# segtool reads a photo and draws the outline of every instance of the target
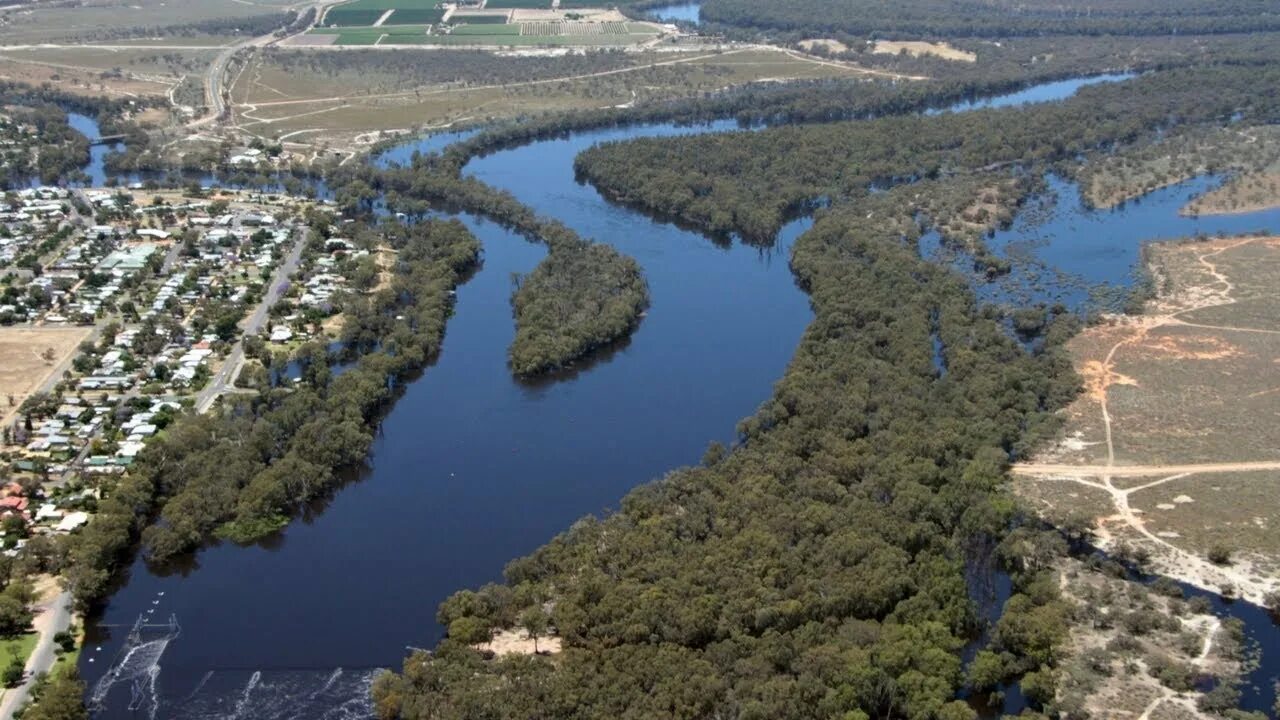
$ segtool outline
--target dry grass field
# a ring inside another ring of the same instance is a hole
[[[29,328],[5,327],[0,329],[0,415],[4,416],[4,425],[11,421],[10,416],[23,401],[46,381],[50,374],[59,368],[74,355],[78,346],[90,333],[93,328],[83,327],[47,327]]]
[[[267,55],[257,58],[238,76],[231,90],[238,124],[252,133],[307,141],[321,133],[332,138],[373,132],[480,122],[524,115],[575,109],[612,107],[652,98],[666,98],[716,90],[751,82],[832,77],[861,77],[868,71],[849,64],[821,61],[781,51],[750,49],[726,52],[637,53],[627,66],[603,71],[496,85],[482,82],[433,84],[406,90],[395,78],[353,71],[336,76],[302,67],[279,68]],[[433,51],[421,49],[424,62],[431,60]]]
[[[1280,238],[1252,237],[1152,245],[1149,258],[1160,292],[1140,317],[1114,317],[1074,338],[1070,347],[1086,391],[1067,411],[1066,438],[1017,470],[1015,489],[1055,519],[1082,514],[1092,517],[1103,544],[1125,543],[1149,550],[1159,570],[1214,590],[1228,585],[1255,602],[1280,583],[1280,507],[1274,500],[1280,484],[1280,296]],[[1210,548],[1231,549],[1234,559],[1226,565],[1207,561]]]
[[[36,85],[47,83],[66,91],[84,95],[126,97],[166,96],[171,88],[185,77],[199,77],[203,68],[212,60],[216,50],[181,51],[164,49],[110,49],[87,46],[43,47],[0,51],[0,78]]]
[[[873,50],[876,54],[887,54],[896,55],[904,52],[914,57],[931,56],[943,59],[970,63],[975,62],[977,58],[976,54],[968,51],[961,50],[945,42],[901,41],[877,40],[874,45]]]

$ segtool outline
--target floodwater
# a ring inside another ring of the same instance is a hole
[[[1097,209],[1086,207],[1077,184],[1056,176],[1048,176],[1046,191],[1028,200],[1009,228],[998,231],[984,242],[998,256],[1012,261],[1012,273],[994,282],[975,285],[981,299],[988,302],[1023,306],[1038,303],[1061,303],[1075,311],[1117,309],[1138,277],[1141,248],[1148,242],[1204,235],[1243,234],[1264,231],[1280,231],[1280,209],[1225,215],[1184,216],[1179,212],[1190,200],[1220,185],[1224,178],[1198,177],[1158,190],[1113,208]],[[954,262],[959,269],[969,267],[971,257],[941,246],[937,233],[930,233],[921,239],[921,252],[925,257]]]
[[[661,6],[647,9],[645,12],[663,22],[672,23],[679,22],[697,24],[701,19],[701,3],[695,2],[688,2]]]
[[[736,422],[753,412],[782,374],[811,315],[807,299],[795,286],[787,264],[791,245],[810,221],[793,221],[768,250],[712,240],[605,201],[594,189],[575,182],[572,163],[578,151],[605,140],[733,129],[732,122],[692,128],[663,125],[576,133],[475,159],[466,170],[585,235],[610,244],[641,262],[650,286],[653,305],[633,337],[563,375],[530,384],[511,378],[504,357],[514,331],[509,303],[513,274],[530,272],[543,256],[543,249],[477,217],[461,216],[484,244],[484,266],[461,288],[439,361],[408,387],[382,424],[366,469],[331,498],[270,540],[247,548],[223,543],[203,550],[184,568],[159,573],[137,560],[100,615],[91,620],[80,666],[103,718],[364,718],[369,716],[368,685],[379,668],[396,667],[413,647],[431,647],[442,634],[434,619],[437,604],[456,590],[499,580],[504,562],[533,550],[585,514],[607,512],[630,489],[678,466],[696,463],[709,441],[732,442]],[[439,139],[405,143],[378,161],[404,162],[416,150],[439,149]],[[1024,96],[1022,102],[1065,98],[1078,84]]]

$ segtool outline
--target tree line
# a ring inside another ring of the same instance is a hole
[[[756,0],[704,0],[700,14],[707,31],[743,29],[768,32],[795,32],[823,38],[834,32],[864,37],[915,38],[997,37],[1051,35],[1147,35],[1243,33],[1280,30],[1280,19],[1266,0],[1230,0],[1208,4],[1191,0],[1156,3],[1115,0],[1097,2],[1048,0],[977,2],[966,0],[899,0],[891,3],[868,0],[790,0],[782,4]]]

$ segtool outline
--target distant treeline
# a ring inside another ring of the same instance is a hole
[[[1214,63],[1256,65],[1280,62],[1280,34],[1257,34],[1213,37],[1014,39],[997,48],[986,43],[972,46],[982,57],[975,65],[926,59],[908,60],[867,55],[858,62],[871,62],[899,72],[916,72],[936,79],[925,81],[875,81],[842,79],[750,84],[705,97],[643,103],[633,108],[612,108],[565,112],[498,124],[445,149],[445,161],[458,168],[472,158],[512,146],[582,130],[647,123],[697,124],[729,119],[743,126],[826,123],[916,112],[1019,89],[1036,83],[1113,71],[1140,72]]]
[[[78,38],[85,41],[106,41],[148,37],[193,37],[202,35],[255,37],[265,35],[282,28],[291,27],[301,28],[315,15],[312,9],[306,13],[288,12],[270,13],[239,17],[211,19],[188,23],[154,26],[143,26],[102,29],[78,34]]]
[[[303,382],[288,388],[268,388],[226,412],[183,416],[145,449],[129,472],[107,491],[93,522],[68,540],[70,563],[63,576],[78,603],[88,605],[106,593],[113,573],[141,534],[145,553],[152,560],[163,561],[196,548],[214,534],[234,540],[251,540],[278,529],[300,504],[327,494],[340,480],[339,471],[364,461],[378,418],[406,382],[438,353],[453,304],[451,292],[477,263],[480,243],[458,221],[428,221],[410,226],[388,224],[381,229],[389,243],[399,251],[391,285],[368,298],[349,300],[344,338],[355,351],[343,373],[332,373],[327,349],[313,343],[298,354]],[[376,342],[362,341],[363,333],[376,332]]]
[[[865,194],[870,186],[1000,165],[1062,160],[1144,138],[1178,125],[1224,123],[1235,116],[1249,123],[1263,124],[1280,120],[1280,98],[1257,90],[1280,82],[1280,65],[1253,67],[1225,65],[1153,73],[1130,81],[1088,86],[1066,101],[1013,109],[976,111],[936,116],[896,116],[861,122],[771,128],[763,131],[697,135],[666,139],[639,139],[600,145],[581,153],[574,167],[606,195],[697,225],[713,233],[739,232],[750,238],[770,240],[789,216],[820,200],[833,201]]]
[[[1208,3],[1197,0],[1173,0],[1166,2],[1137,2],[1133,0],[996,0],[987,3],[964,0],[789,0],[785,2],[762,2],[758,0],[704,0],[700,14],[707,31],[740,28],[823,37],[833,32],[863,37],[916,38],[999,37],[1049,35],[1134,35],[1213,34],[1280,30],[1280,15],[1270,0],[1230,0]]]

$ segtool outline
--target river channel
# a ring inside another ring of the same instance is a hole
[[[608,512],[628,490],[673,468],[697,462],[709,441],[732,442],[736,422],[754,411],[784,370],[812,313],[786,265],[792,243],[810,221],[791,222],[770,249],[714,241],[605,201],[594,189],[574,181],[574,155],[597,142],[633,137],[730,130],[731,122],[694,127],[652,126],[585,132],[502,151],[473,161],[465,171],[511,193],[541,214],[556,217],[583,235],[612,245],[642,263],[650,286],[653,305],[632,339],[565,375],[531,384],[513,379],[504,360],[514,329],[509,303],[513,274],[531,271],[545,250],[481,218],[461,216],[484,244],[484,266],[460,290],[441,356],[403,395],[384,420],[366,469],[331,499],[269,541],[249,547],[221,544],[203,550],[182,571],[156,573],[139,560],[90,626],[80,666],[103,718],[367,718],[367,685],[379,668],[397,667],[412,647],[430,647],[441,637],[434,610],[452,592],[499,579],[504,562],[532,550],[585,514]],[[997,245],[1016,248],[1020,236],[1038,248],[1077,237],[1072,227],[1015,227]],[[1086,80],[1039,87],[992,103],[1013,104],[1067,97]],[[405,161],[413,151],[439,149],[440,139],[410,142],[381,156],[380,162]],[[1275,627],[1254,620],[1249,632],[1275,647]],[[1177,204],[1144,203],[1145,211],[1177,214]],[[1117,240],[1134,248],[1148,235]],[[1058,191],[1060,208],[1077,201]]]

